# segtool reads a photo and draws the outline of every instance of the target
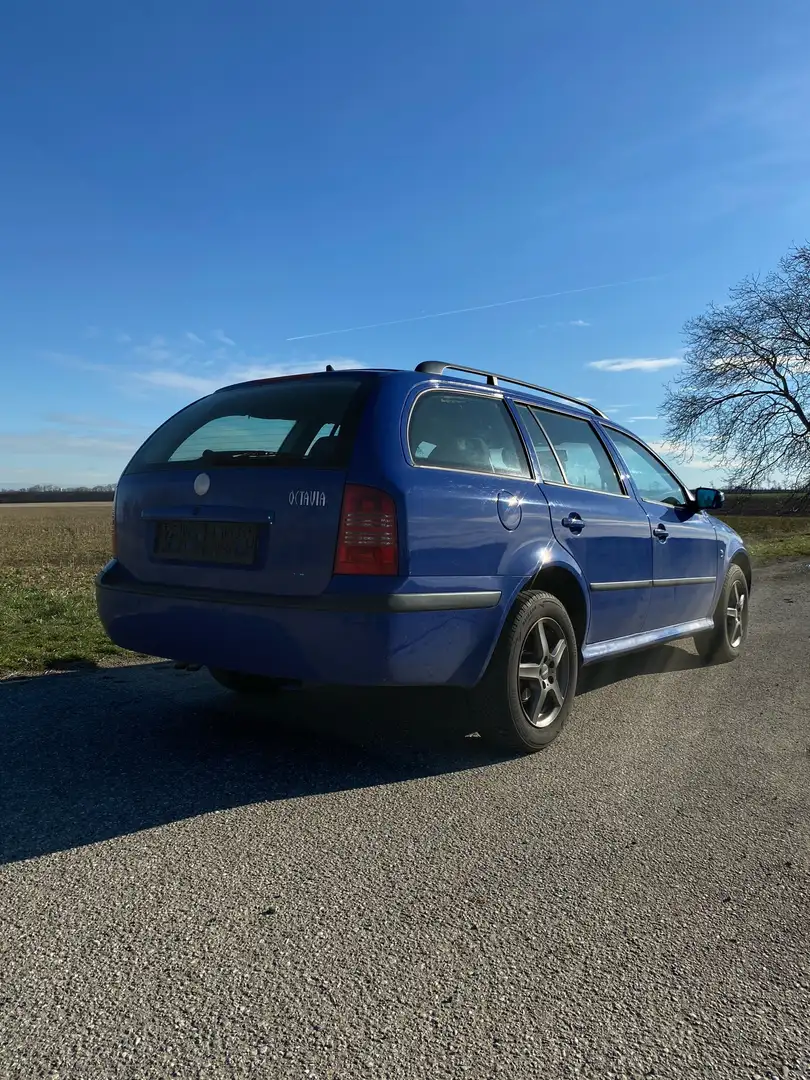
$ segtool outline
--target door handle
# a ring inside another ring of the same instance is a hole
[[[567,528],[575,534],[580,532],[585,528],[585,523],[577,512],[573,512],[562,519],[561,523],[563,527]]]
[[[660,541],[666,541],[669,535],[668,531],[663,524],[658,524],[652,531],[653,536]]]

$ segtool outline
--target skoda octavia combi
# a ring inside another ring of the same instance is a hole
[[[570,711],[581,667],[676,639],[692,637],[706,661],[733,661],[746,641],[751,560],[739,536],[707,512],[722,506],[722,493],[710,488],[688,489],[650,447],[587,402],[490,372],[426,361],[413,370],[332,370],[230,385],[187,406],[156,430],[137,451],[118,482],[114,505],[114,557],[97,578],[97,609],[110,638],[125,649],[205,666],[229,690],[271,693],[287,685],[454,686],[466,694],[478,732],[510,750],[531,752],[554,740]]]

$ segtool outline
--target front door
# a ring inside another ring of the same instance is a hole
[[[653,540],[653,589],[646,629],[653,630],[694,621],[712,615],[719,563],[719,545],[713,521],[702,511],[695,512],[683,486],[664,464],[648,449],[627,434],[608,427],[608,433],[628,470],[641,504],[651,523]]]

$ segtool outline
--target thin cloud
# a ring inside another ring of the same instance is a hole
[[[226,335],[222,329],[218,329],[213,332],[213,337],[222,344],[231,347],[236,347],[235,341]]]
[[[514,305],[602,290],[617,288],[659,279],[657,275],[637,278],[523,297],[483,304],[379,322],[286,337],[286,341],[296,341],[400,325],[499,308]]]
[[[186,339],[192,343],[201,346],[205,345],[204,340],[196,334],[190,331],[185,334]]]
[[[660,418],[656,415],[642,415],[640,416],[634,416],[629,418],[630,422],[655,421]]]
[[[164,389],[179,390],[194,394],[203,395],[209,393],[218,388],[218,381],[201,376],[197,376],[181,371],[157,369],[150,372],[143,372],[135,373],[134,378],[139,382]]]
[[[60,366],[83,371],[101,373],[108,373],[114,370],[109,364],[90,362],[79,356],[50,350],[46,350],[39,354],[43,360]]]
[[[137,447],[140,441],[136,438],[120,438],[116,439],[72,434],[54,430],[42,430],[9,434],[0,434],[0,449],[15,455],[60,456],[78,454],[110,455],[131,454]]]
[[[93,414],[79,414],[64,412],[49,412],[42,417],[47,423],[70,428],[80,428],[86,430],[111,430],[115,431],[130,430],[133,426],[113,417],[100,416]]]
[[[749,367],[757,368],[763,364],[761,357],[750,355],[731,355],[726,357],[717,357],[711,361],[712,366],[718,368],[725,368],[730,371],[739,370],[743,371]],[[779,355],[774,358],[777,363],[792,372],[802,374],[810,371],[810,359],[804,356]]]
[[[578,327],[588,327],[592,324],[590,322],[582,319],[576,319],[574,320],[570,320],[568,323],[569,326]]]
[[[0,478],[0,489],[7,487],[16,488],[38,483],[50,483],[67,487],[82,485],[90,486],[115,483],[131,453],[108,459],[110,463],[106,469],[85,468],[78,459],[66,459],[61,455],[36,459],[36,464],[19,468],[13,467]],[[98,460],[98,455],[92,455],[91,460]]]
[[[115,339],[117,343],[122,344],[128,344],[132,342],[132,339],[130,335],[125,333],[118,333]]]
[[[634,370],[641,371],[656,371],[680,365],[683,361],[678,357],[650,358],[627,358],[605,359],[591,362],[586,366],[599,370],[613,372],[621,372]]]
[[[677,461],[681,456],[679,450],[670,443],[665,441],[650,441],[649,446],[657,453],[666,459],[674,459]],[[681,463],[685,466],[694,469],[716,471],[719,467],[718,462],[710,459],[691,458],[687,461]]]
[[[153,343],[148,345],[136,346],[133,351],[137,357],[155,364],[172,364],[180,366],[190,359],[189,353],[181,353],[168,346]]]
[[[363,366],[353,358],[339,355],[320,357],[309,356],[306,360],[279,361],[269,356],[255,356],[221,345],[216,348],[191,348],[193,332],[187,331],[182,336],[180,346],[161,335],[154,335],[148,343],[131,346],[114,362],[102,364],[88,362],[83,357],[57,352],[41,352],[42,359],[71,369],[103,374],[113,381],[121,391],[141,397],[151,392],[163,392],[180,395],[187,399],[206,395],[228,384],[282,376],[304,371],[323,370],[328,363],[336,370],[356,368]],[[53,412],[47,415],[46,420],[61,429],[82,428],[88,435],[93,428],[104,435],[104,429],[120,431],[120,426],[89,414]]]
[[[179,349],[169,342],[161,335],[155,335],[147,345],[135,345],[131,351],[135,357],[155,365],[181,367],[188,363],[192,358],[190,352]]]
[[[274,378],[303,371],[323,370],[328,362],[337,370],[347,370],[361,366],[356,360],[344,357],[334,357],[318,363],[280,364],[258,361],[248,362],[238,367],[231,367],[218,374],[195,374],[185,371],[159,369],[137,373],[133,376],[139,383],[162,389],[203,396],[229,384],[254,380]]]

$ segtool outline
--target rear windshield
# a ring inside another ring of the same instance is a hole
[[[285,465],[346,468],[350,456],[357,425],[370,384],[368,379],[333,375],[290,380],[223,391],[201,399],[175,415],[154,433],[137,452],[127,468],[127,473],[164,469],[211,466],[264,466]]]

